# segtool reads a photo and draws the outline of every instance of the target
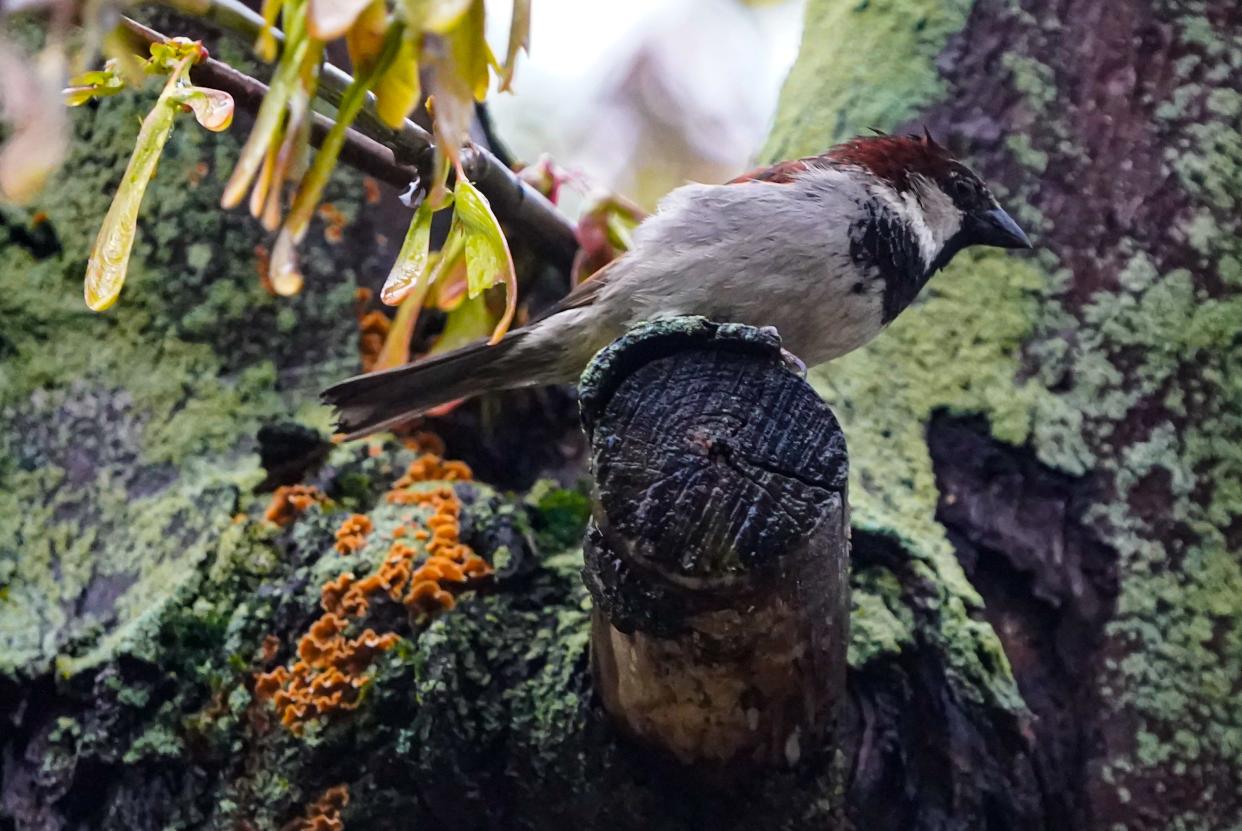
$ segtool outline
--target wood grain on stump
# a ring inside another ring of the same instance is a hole
[[[584,577],[595,601],[592,665],[600,698],[618,726],[635,737],[664,749],[683,762],[722,768],[793,764],[829,744],[837,704],[843,694],[848,603],[847,459],[843,435],[830,410],[783,357],[774,331],[681,318],[641,325],[597,356],[582,381],[583,420],[591,441],[597,495],[586,544]]]

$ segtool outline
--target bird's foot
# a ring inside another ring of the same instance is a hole
[[[781,350],[782,358],[786,365],[801,378],[805,379],[807,375],[807,366],[803,361],[791,352],[783,348]]]

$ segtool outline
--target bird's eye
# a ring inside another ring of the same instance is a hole
[[[968,201],[974,194],[974,187],[968,180],[962,179],[954,179],[952,186],[952,195],[956,201]]]

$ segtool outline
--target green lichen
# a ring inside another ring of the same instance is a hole
[[[821,152],[835,139],[860,133],[871,127],[889,129],[915,116],[922,104],[940,97],[945,90],[933,67],[948,38],[963,27],[972,4],[966,0],[856,0],[852,2],[812,2],[807,4],[800,54],[785,84],[773,129],[762,155],[770,159],[790,158]]]
[[[932,579],[943,588],[947,645],[959,634],[977,644],[960,650],[960,671],[974,683],[998,688],[1010,683],[1003,659],[997,669],[975,660],[977,655],[998,652],[994,634],[971,616],[982,602],[962,573],[942,527],[934,519],[938,495],[923,430],[934,410],[987,414],[997,436],[1018,444],[1029,436],[1041,387],[1033,381],[1015,385],[1019,346],[1032,327],[1031,320],[1044,277],[1032,266],[992,253],[963,256],[930,284],[923,299],[872,345],[812,373],[813,383],[833,408],[845,429],[851,455],[850,501],[854,527],[893,534],[932,571]]]
[[[214,136],[187,123],[171,139],[141,214],[139,235],[122,301],[105,315],[88,312],[81,297],[86,256],[155,91],[127,93],[74,111],[72,152],[61,174],[29,209],[4,208],[0,228],[1,265],[0,327],[4,369],[0,376],[0,651],[0,673],[37,672],[58,655],[67,672],[99,658],[193,582],[213,543],[261,477],[252,439],[261,423],[308,411],[326,422],[326,411],[312,402],[318,386],[352,369],[351,342],[354,267],[337,268],[322,240],[307,240],[308,291],[294,300],[271,298],[258,284],[254,250],[265,238],[257,222],[218,210],[220,182],[236,155],[239,135]],[[294,310],[304,329],[281,332],[273,322]],[[35,229],[57,244],[37,249],[24,242]]]
[[[1002,56],[1001,63],[1011,74],[1011,81],[1016,91],[1024,97],[1024,102],[1039,114],[1044,114],[1054,107],[1058,94],[1054,70],[1050,66],[1028,55],[1023,55],[1017,52],[1005,52]]]
[[[851,578],[850,640],[847,659],[852,667],[862,668],[871,662],[887,657],[897,658],[904,649],[916,641],[915,622],[909,608],[902,602],[900,582],[890,571],[878,568],[854,569]]]
[[[982,602],[963,574],[942,529],[933,518],[938,494],[922,432],[925,419],[937,408],[988,414],[999,436],[1021,443],[1030,431],[1038,384],[1014,386],[1020,344],[1031,330],[1037,296],[1048,282],[1042,270],[1002,254],[963,254],[924,291],[924,299],[870,346],[811,374],[811,381],[837,413],[849,441],[851,460],[850,501],[854,527],[896,536],[927,568],[931,596],[923,599],[939,611],[922,631],[953,656],[953,668],[962,690],[988,690],[993,703],[1019,711],[1023,708],[994,632],[975,618]],[[945,93],[933,63],[950,37],[965,24],[970,3],[937,4],[878,2],[850,4],[811,2],[807,8],[802,50],[782,93],[776,122],[764,153],[771,160],[818,153],[828,144],[869,127],[892,128]],[[859,659],[881,653],[909,634],[885,621],[877,633],[870,617],[852,633],[851,655]],[[871,594],[873,586],[855,583],[855,610],[876,612],[889,607],[882,595]],[[1024,65],[1024,75],[1036,87],[1033,68]],[[859,54],[875,55],[864,62],[849,57]]]

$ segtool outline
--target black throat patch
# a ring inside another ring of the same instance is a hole
[[[863,270],[876,269],[878,278],[884,281],[882,320],[885,326],[910,304],[926,282],[932,272],[922,260],[916,236],[905,221],[893,211],[876,201],[870,200],[860,205],[866,215],[850,227],[850,256],[854,264]]]

